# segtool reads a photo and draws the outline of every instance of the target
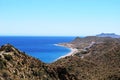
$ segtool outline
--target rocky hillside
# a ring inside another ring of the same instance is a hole
[[[70,74],[65,70],[67,69],[61,66],[58,66],[52,67],[47,64],[45,64],[42,62],[34,58],[29,56],[15,48],[11,45],[10,44],[6,44],[6,45],[1,46],[0,51],[0,80],[72,80],[72,77],[74,80],[74,76]]]
[[[99,43],[99,42],[94,44],[94,45],[89,48],[86,50],[83,49],[83,51],[77,53],[73,56],[70,56],[63,59],[61,59],[54,63],[54,64],[59,65],[63,65],[67,69],[69,73],[74,74],[76,76],[76,80],[120,80],[120,61],[119,63],[120,59],[120,40],[116,39],[108,38],[110,39],[104,39],[104,41]],[[77,40],[76,44],[79,43]],[[74,42],[75,44],[75,41]]]
[[[119,39],[107,38],[101,38],[90,36],[92,37],[81,38],[77,38],[72,42],[70,44],[73,48],[82,49],[77,53],[75,55],[62,58],[55,62],[51,64],[46,64],[42,62],[39,60],[27,55],[23,52],[20,51],[14,47],[12,45],[8,44],[1,46],[0,51],[0,80],[120,80],[120,41]]]
[[[115,39],[117,38],[104,37],[100,37],[92,36],[88,36],[84,38],[82,38],[78,37],[73,40],[70,44],[73,44],[71,46],[78,49],[82,49],[88,46],[92,43],[101,43],[105,41],[106,40],[111,40],[116,41],[120,40],[119,38]]]
[[[40,61],[25,54],[26,53],[21,52],[12,46],[13,45],[8,44],[7,45],[3,45],[0,49],[0,80],[36,80],[49,78],[49,76],[46,71],[45,68],[44,62],[43,64],[41,61]],[[44,76],[41,76],[42,75]]]

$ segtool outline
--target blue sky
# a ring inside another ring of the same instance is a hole
[[[120,0],[0,0],[0,35],[15,35],[15,36],[19,35],[40,36],[80,36],[93,35],[101,33],[113,33],[120,34]]]

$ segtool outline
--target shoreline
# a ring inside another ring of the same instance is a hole
[[[54,44],[55,46],[59,46],[69,48],[70,50],[70,52],[62,56],[61,56],[54,61],[57,61],[59,59],[64,58],[68,56],[72,56],[79,51],[78,50],[78,49],[70,47],[70,45],[69,44],[65,45],[67,44]],[[68,45],[68,46],[67,47],[67,45]]]

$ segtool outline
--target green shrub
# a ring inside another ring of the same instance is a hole
[[[4,54],[4,58],[9,61],[12,60],[12,56],[8,54]]]
[[[8,75],[5,71],[3,74],[4,79],[5,78],[9,77],[8,76]]]
[[[2,59],[0,59],[0,70],[6,67],[6,61],[5,61]]]
[[[86,52],[88,51],[82,51],[79,53],[84,54],[88,53]]]
[[[31,73],[35,76],[40,76],[40,72],[38,71],[33,71],[33,73]]]

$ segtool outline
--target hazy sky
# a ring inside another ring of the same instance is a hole
[[[120,34],[120,0],[0,0],[0,35],[30,35],[35,36],[33,35],[40,36],[78,36],[93,35],[98,34],[103,32],[108,33],[115,33]]]

